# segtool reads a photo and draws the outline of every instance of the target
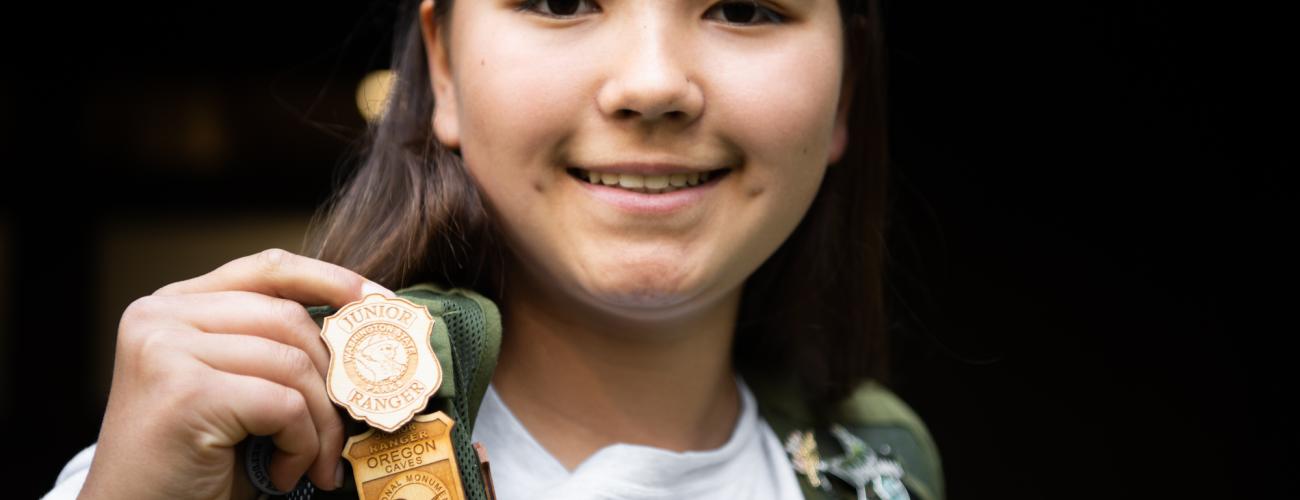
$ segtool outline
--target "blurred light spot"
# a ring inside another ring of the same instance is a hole
[[[386,105],[393,79],[393,72],[389,70],[376,70],[366,75],[359,83],[356,94],[356,99],[359,112],[368,122],[374,122],[381,116]]]
[[[187,104],[186,116],[183,122],[179,123],[176,131],[177,149],[178,156],[185,159],[186,163],[197,168],[212,169],[219,168],[222,163],[223,154],[227,146],[226,133],[223,126],[220,108],[217,102],[209,96],[195,96]]]

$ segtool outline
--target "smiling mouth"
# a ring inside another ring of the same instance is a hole
[[[712,182],[716,182],[730,172],[730,167],[703,172],[680,173],[660,175],[647,175],[626,173],[598,172],[575,168],[569,168],[565,171],[576,179],[591,184],[618,188],[635,192],[651,194],[660,194],[699,187]]]

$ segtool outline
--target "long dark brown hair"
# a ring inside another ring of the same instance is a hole
[[[810,210],[791,236],[745,283],[734,351],[736,366],[743,372],[788,373],[796,377],[815,413],[823,414],[865,378],[885,379],[888,374],[888,350],[883,291],[887,165],[883,45],[878,0],[840,0],[845,44],[845,87],[852,89],[848,144],[843,158],[828,170]],[[431,126],[434,103],[418,17],[418,0],[403,4],[396,29],[392,67],[396,77],[384,116],[368,130],[360,151],[361,163],[314,219],[306,253],[353,270],[393,289],[424,281],[473,289],[496,300],[508,282],[503,263],[506,250],[484,206],[482,196],[457,153],[444,148],[434,137]],[[453,0],[435,1],[435,17],[446,31]]]

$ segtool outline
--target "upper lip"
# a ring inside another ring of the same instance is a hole
[[[642,162],[623,162],[600,165],[574,165],[574,168],[595,172],[625,174],[656,175],[668,175],[680,173],[706,172],[726,167],[706,166],[694,166],[672,163]]]

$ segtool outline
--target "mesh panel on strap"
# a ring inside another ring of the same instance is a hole
[[[479,360],[486,345],[485,338],[486,314],[474,301],[463,296],[451,294],[440,294],[420,289],[401,293],[403,297],[428,307],[431,313],[443,320],[447,325],[452,347],[453,369],[455,373],[456,395],[444,410],[457,422],[452,431],[452,439],[467,497],[472,500],[487,500],[476,452],[472,446],[473,421],[471,414],[475,415],[481,395],[475,395],[472,389],[479,367]]]

